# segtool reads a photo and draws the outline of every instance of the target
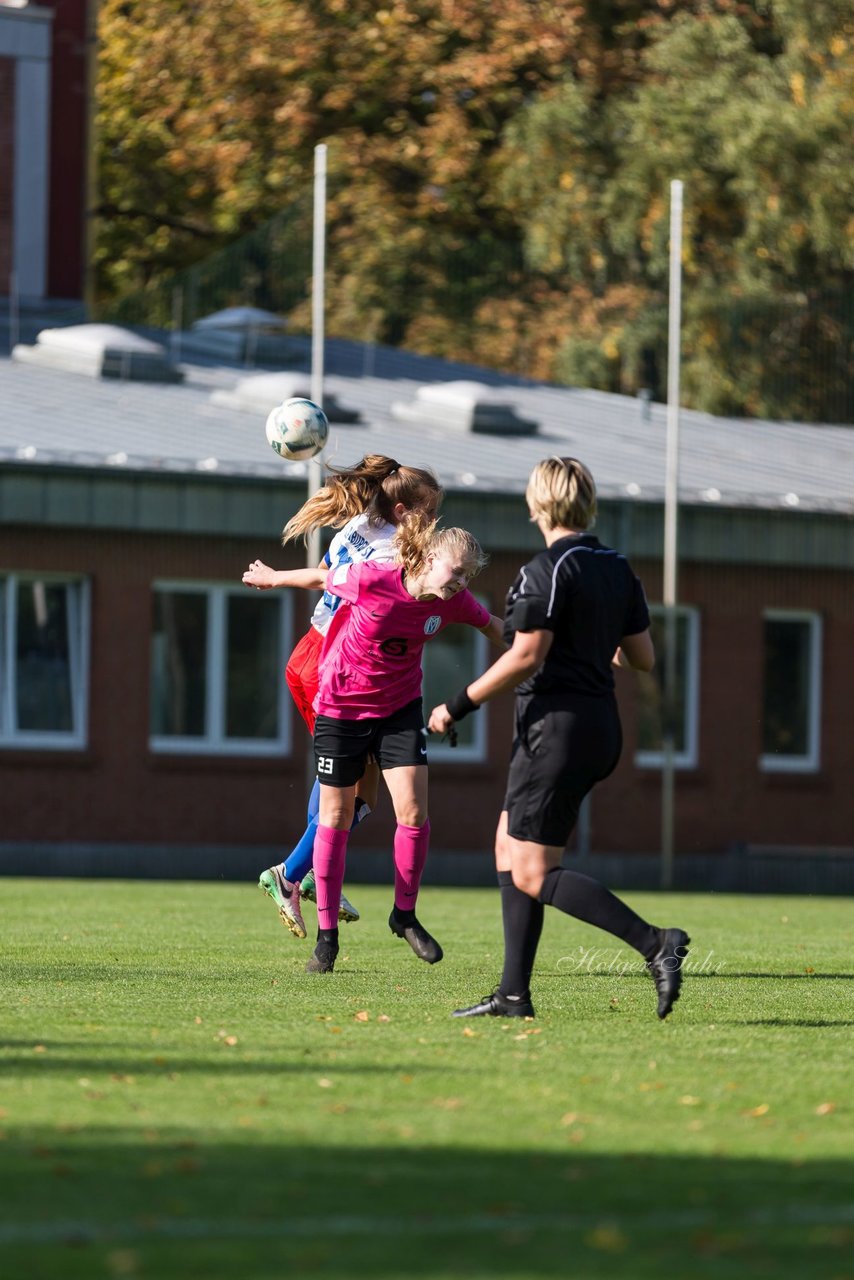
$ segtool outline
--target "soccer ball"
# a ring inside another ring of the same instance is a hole
[[[268,442],[276,453],[285,461],[297,461],[312,458],[324,448],[328,435],[328,421],[322,409],[312,401],[301,397],[295,397],[286,400],[271,411],[266,422],[266,434]]]

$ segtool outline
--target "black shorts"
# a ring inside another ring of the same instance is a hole
[[[575,825],[582,800],[597,782],[608,776],[617,765],[622,745],[622,732],[615,698],[564,693],[517,696],[514,737],[504,806],[508,814],[508,834],[516,839],[545,845],[564,847]]]
[[[427,744],[420,697],[385,717],[376,719],[347,720],[321,715],[317,716],[314,733],[315,764],[318,780],[325,785],[343,788],[353,786],[362,778],[369,757],[374,757],[382,770],[404,766],[427,765]]]

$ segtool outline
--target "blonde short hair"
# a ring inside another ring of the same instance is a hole
[[[596,490],[593,478],[589,470],[576,458],[552,456],[538,463],[529,477],[525,495],[532,521],[542,521],[548,530],[558,527],[585,530],[593,527],[597,513]]]

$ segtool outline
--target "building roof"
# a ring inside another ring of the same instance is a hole
[[[360,422],[332,424],[326,460],[347,465],[368,452],[389,454],[406,463],[431,467],[448,491],[521,494],[532,466],[549,453],[578,455],[593,471],[601,498],[660,504],[665,488],[666,408],[630,397],[533,382],[466,365],[370,345],[331,340],[326,345],[326,387],[342,405],[360,412]],[[183,364],[184,382],[174,385],[92,378],[0,358],[0,466],[55,466],[116,471],[302,480],[307,465],[283,463],[270,449],[264,436],[264,414],[238,407],[227,393],[253,372],[232,364]],[[680,501],[687,505],[854,513],[854,430],[844,427],[723,418],[684,409],[680,415]],[[393,404],[414,402],[419,386],[462,379],[487,385],[493,398],[513,406],[520,419],[538,423],[535,434],[495,435],[394,417]],[[307,369],[309,341],[293,338],[293,370]]]

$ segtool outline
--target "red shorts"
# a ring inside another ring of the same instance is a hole
[[[323,635],[311,626],[308,631],[297,644],[290,656],[285,669],[285,679],[297,708],[308,728],[309,733],[313,735],[316,715],[313,705],[319,687],[319,658],[324,640]]]

